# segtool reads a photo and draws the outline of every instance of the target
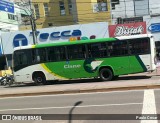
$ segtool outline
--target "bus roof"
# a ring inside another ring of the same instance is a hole
[[[113,41],[117,40],[114,38],[100,38],[98,39],[94,39],[80,40],[71,41],[61,42],[50,43],[44,44],[38,44],[34,46],[37,48],[45,47],[54,46],[60,46],[65,45],[80,44],[91,43],[102,42],[109,41]]]
[[[140,34],[138,35],[123,36],[118,37],[104,38],[94,39],[80,40],[73,41],[61,42],[50,43],[44,44],[38,44],[34,46],[37,48],[39,48],[53,46],[57,46],[68,45],[77,44],[92,43],[101,42],[112,41],[116,41],[117,39],[121,40],[126,39],[138,38],[149,37],[153,36],[150,34]]]

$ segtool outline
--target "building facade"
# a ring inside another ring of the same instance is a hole
[[[112,24],[117,26],[121,24],[135,23],[134,25],[135,27],[137,21],[139,23],[145,22],[146,24],[146,33],[151,34],[155,37],[154,38],[157,50],[158,57],[160,58],[160,1],[158,0],[123,0],[125,1],[117,0],[112,0],[110,1],[117,4],[113,4],[111,11],[112,15]]]
[[[31,5],[32,3],[32,9],[33,15],[35,19],[36,28],[38,29],[42,28],[46,28],[50,27],[70,25],[78,24],[82,24],[96,22],[107,22],[111,23],[110,5],[110,1],[108,0],[40,0],[42,1],[36,0],[32,0]],[[30,24],[26,25],[22,25],[20,29],[22,30],[26,30],[31,29],[31,28]]]

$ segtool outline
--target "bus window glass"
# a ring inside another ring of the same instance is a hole
[[[36,49],[38,50],[38,54],[37,61],[41,62],[45,62],[46,60],[46,52],[45,48],[41,48],[43,49]]]
[[[65,49],[65,47],[50,47],[49,49],[48,47],[47,53],[48,51],[47,55],[48,53],[48,60],[51,61],[61,61],[66,60]]]
[[[129,40],[129,45],[130,53],[134,55],[135,54],[149,54],[150,52],[150,48],[149,39],[147,38],[143,38],[139,39],[133,39]]]
[[[128,52],[127,41],[123,40],[125,41],[123,41],[117,40],[119,41],[112,42],[108,42],[108,55],[111,56],[119,56],[128,55]]]
[[[34,49],[32,49],[31,52],[32,55],[31,56],[32,63],[36,63],[37,61],[37,57],[36,50]]]
[[[14,53],[14,66],[26,65],[29,64],[29,57],[27,56],[30,56],[30,50],[20,50],[22,51],[18,51]]]
[[[107,55],[107,50],[106,43],[95,43],[91,44],[88,44],[88,49],[89,57],[97,58],[100,57],[106,57]]]
[[[85,59],[86,58],[86,54],[85,45],[70,45],[72,46],[67,46],[67,51],[69,60],[70,59]]]

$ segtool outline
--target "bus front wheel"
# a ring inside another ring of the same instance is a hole
[[[111,70],[112,69],[106,68],[102,68],[99,73],[100,79],[103,81],[109,81],[113,79],[113,74]]]
[[[33,77],[33,79],[36,84],[40,84],[41,83],[46,84],[46,79],[44,74],[42,73],[35,73]]]

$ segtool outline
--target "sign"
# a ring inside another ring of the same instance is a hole
[[[82,35],[82,34],[81,30],[72,30],[74,31],[68,30],[67,30],[60,32],[60,31],[49,33],[40,33],[39,37],[41,38],[39,39],[45,40],[49,39],[47,38],[54,39],[65,38],[74,37],[78,37]]]
[[[135,23],[121,24],[113,25],[109,25],[109,36],[112,37],[123,36],[132,35],[141,34],[145,34],[146,32],[146,22],[139,22]]]
[[[25,35],[21,34],[18,34],[14,37],[13,42],[13,46],[16,47],[23,46],[27,46],[28,45],[28,41]]]
[[[149,31],[153,33],[160,32],[160,23],[152,23],[148,28]]]
[[[8,2],[10,1],[0,0],[0,11],[6,11],[4,12],[14,13],[14,3]]]
[[[68,39],[70,41],[81,40],[94,39],[97,37],[94,35],[92,35],[88,37],[84,36],[82,36],[82,34],[81,30],[72,30],[74,31],[68,30],[67,30],[60,32],[61,31],[53,32],[42,32],[42,33],[39,31],[36,32],[36,34],[38,38],[39,42],[47,42],[48,38],[51,41],[63,39],[67,40]],[[28,41],[27,37],[23,34],[17,34],[13,39],[13,47],[26,46],[28,45]],[[33,36],[33,34],[31,31],[30,34],[31,35]]]

